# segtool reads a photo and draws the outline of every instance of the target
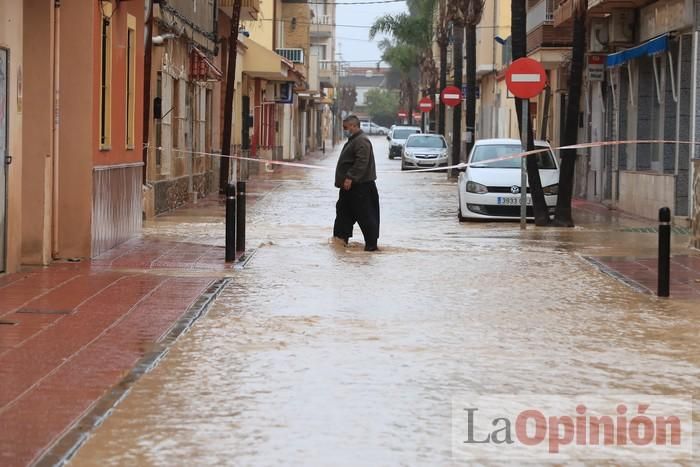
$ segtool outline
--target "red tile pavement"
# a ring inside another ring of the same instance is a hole
[[[601,266],[603,270],[648,293],[655,294],[657,289],[658,271],[657,258],[613,257],[593,257],[592,260]],[[671,260],[670,287],[670,294],[672,298],[700,300],[700,255],[689,254],[673,256]]]
[[[26,465],[37,459],[101,398],[124,378],[139,360],[153,348],[199,297],[216,279],[230,272],[233,266],[223,262],[223,248],[214,246],[138,237],[89,262],[83,263],[61,263],[0,277],[0,323],[0,344],[0,466]],[[175,268],[173,272],[154,274],[148,271],[161,268]],[[193,277],[179,275],[179,271],[200,271]]]
[[[108,401],[135,366],[150,358],[171,339],[170,332],[178,327],[189,309],[216,280],[231,273],[234,265],[224,263],[224,248],[219,245],[202,244],[187,238],[187,229],[182,229],[185,238],[146,236],[133,239],[89,261],[81,263],[58,263],[42,268],[30,268],[20,273],[0,276],[0,324],[0,339],[0,466],[22,466],[37,461],[68,432],[67,442],[71,443],[72,428],[104,400]],[[223,203],[216,195],[164,216],[166,223],[178,222],[181,215],[185,223],[197,222],[191,217],[223,218]],[[248,184],[248,207],[279,186],[276,172]],[[44,461],[51,462],[54,455],[62,455],[60,448]]]

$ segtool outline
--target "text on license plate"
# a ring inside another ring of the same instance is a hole
[[[516,197],[498,197],[497,200],[497,204],[500,205],[513,205],[520,206],[521,204],[521,199],[519,195]],[[527,198],[527,205],[531,205],[532,203],[531,198],[529,195]]]

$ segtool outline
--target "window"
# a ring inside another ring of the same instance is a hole
[[[155,120],[155,145],[156,167],[160,169],[162,162],[162,119]],[[169,109],[163,109],[163,101],[162,97],[163,93],[163,73],[159,71],[157,73],[156,93],[156,97],[161,98],[161,112],[163,113]]]
[[[172,121],[172,141],[171,148],[176,149],[180,149],[180,129],[181,125],[180,106],[180,79],[173,79],[173,88],[172,111],[173,116]]]
[[[112,33],[110,21],[112,13],[112,3],[103,1],[101,4],[101,10],[103,14],[101,21],[101,61],[100,94],[100,149],[109,149],[111,142],[111,57],[111,37]]]
[[[173,107],[174,103],[173,99],[174,89],[173,85],[174,81],[172,77],[167,73],[159,73],[162,80],[162,118],[160,121],[162,147],[160,165],[160,175],[167,175],[171,173],[171,168],[173,141],[173,124],[174,120]]]
[[[127,149],[134,149],[135,114],[135,69],[136,65],[135,58],[136,33],[135,29],[136,23],[135,17],[128,15],[127,24],[128,22],[127,33],[127,58],[126,71],[127,69],[126,90],[126,145]]]

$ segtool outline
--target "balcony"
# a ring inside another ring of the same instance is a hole
[[[241,11],[241,21],[257,20],[260,9],[261,0],[242,0]],[[232,17],[235,0],[219,0],[219,6],[222,11],[230,17]]]
[[[632,9],[640,8],[649,2],[646,0],[588,0],[588,16],[606,16],[611,14],[614,10]],[[554,27],[566,26],[570,26],[573,20],[575,12],[574,8],[577,0],[555,0],[557,2],[554,13]]]
[[[319,15],[312,18],[312,23],[309,32],[311,37],[316,38],[328,38],[332,37],[334,26],[334,20],[333,16],[329,15]]]
[[[300,48],[276,48],[276,53],[289,61],[293,63],[300,64],[304,64],[304,50]]]
[[[328,60],[319,60],[319,76],[321,88],[332,88],[335,86],[336,78],[336,71],[335,62]]]
[[[549,25],[553,24],[554,18],[554,11],[553,4],[554,0],[542,0],[528,10],[527,15],[527,25],[526,30],[528,34],[537,28],[545,24]]]

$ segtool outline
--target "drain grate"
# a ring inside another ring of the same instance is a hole
[[[658,227],[637,227],[635,228],[627,228],[619,229],[620,232],[641,233],[658,233]],[[691,235],[691,229],[682,227],[671,227],[671,234],[688,236]]]
[[[46,309],[26,308],[22,308],[15,313],[29,314],[33,314],[56,315],[66,315],[70,314],[73,310],[58,309],[60,310]]]

